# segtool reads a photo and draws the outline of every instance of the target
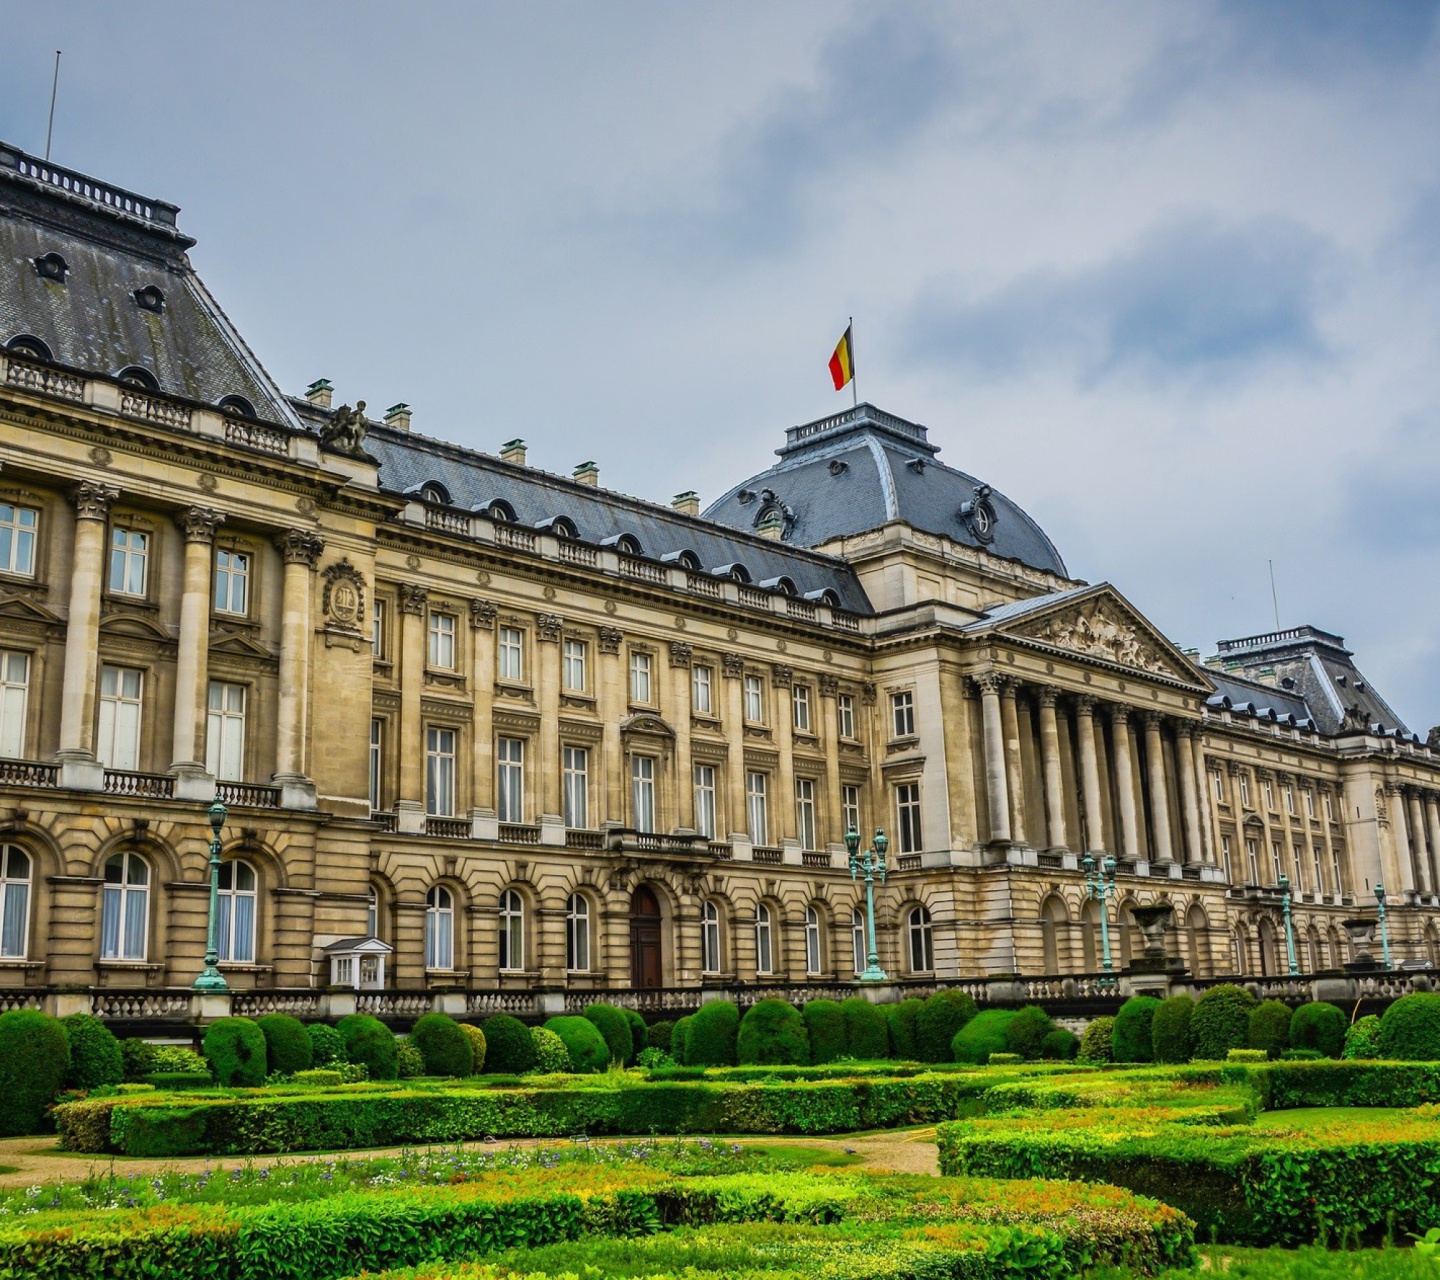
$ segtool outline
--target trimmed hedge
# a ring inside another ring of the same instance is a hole
[[[464,1028],[451,1016],[438,1012],[431,1012],[420,1016],[409,1034],[409,1042],[420,1052],[426,1076],[465,1077],[474,1073],[474,1054]]]
[[[1057,1027],[1044,1037],[1041,1046],[1040,1059],[1050,1061],[1073,1061],[1077,1056],[1080,1045],[1079,1037],[1066,1028]]]
[[[860,1061],[885,1059],[889,1049],[889,1038],[884,1015],[878,1007],[863,997],[855,996],[840,1002],[845,1026],[847,1056]]]
[[[155,1046],[137,1036],[121,1041],[120,1046],[124,1070],[123,1080],[130,1083],[142,1081],[145,1076],[157,1070]]]
[[[1084,1063],[1107,1063],[1112,1061],[1112,1042],[1114,1018],[1108,1015],[1095,1018],[1086,1027],[1081,1037],[1077,1061]]]
[[[126,1078],[125,1062],[120,1043],[101,1019],[90,1014],[76,1013],[61,1019],[61,1026],[69,1049],[70,1063],[64,1079],[64,1087],[87,1090],[107,1085],[119,1084]]]
[[[340,1019],[335,1027],[345,1042],[348,1061],[365,1065],[372,1080],[392,1080],[398,1077],[398,1061],[395,1035],[383,1022],[369,1015],[353,1014]]]
[[[543,1074],[567,1073],[572,1070],[570,1055],[564,1041],[554,1032],[544,1027],[535,1027],[530,1030],[537,1057],[537,1071]]]
[[[938,1063],[954,1061],[953,1046],[956,1033],[977,1014],[978,1007],[971,996],[953,990],[943,990],[933,994],[924,1001],[916,1016],[916,1037],[918,1056],[921,1061]]]
[[[1290,1022],[1290,1042],[1294,1050],[1311,1050],[1329,1058],[1339,1058],[1343,1052],[1347,1022],[1344,1012],[1334,1004],[1316,1001],[1303,1004],[1295,1009]]]
[[[426,1075],[424,1058],[419,1049],[406,1038],[397,1037],[395,1046],[396,1056],[396,1074],[399,1081],[416,1079]]]
[[[1023,1060],[1037,1060],[1041,1058],[1045,1039],[1055,1028],[1054,1022],[1039,1006],[1030,1005],[1017,1010],[1004,1029],[1006,1050]]]
[[[739,1012],[737,1006],[729,1001],[715,1000],[705,1004],[694,1014],[689,1017],[685,1041],[685,1064],[698,1066],[724,1066],[736,1064]]]
[[[1190,1031],[1194,1058],[1200,1060],[1224,1060],[1231,1048],[1248,1048],[1249,1016],[1256,1003],[1255,996],[1236,984],[1225,983],[1209,989],[1197,1001],[1192,1015]]]
[[[1284,1002],[1272,999],[1261,1002],[1250,1012],[1248,1030],[1248,1048],[1263,1051],[1269,1059],[1278,1059],[1290,1046],[1290,1027],[1292,1015],[1290,1008]]]
[[[462,1022],[461,1027],[471,1048],[472,1060],[472,1074],[480,1074],[484,1068],[488,1047],[484,1033],[479,1026]]]
[[[333,1027],[324,1023],[312,1023],[306,1028],[312,1049],[312,1066],[319,1067],[348,1061],[344,1037]]]
[[[486,1072],[494,1074],[519,1075],[533,1070],[536,1065],[536,1050],[528,1027],[513,1016],[498,1012],[487,1019],[481,1025],[487,1044]]]
[[[1009,1051],[1005,1032],[1019,1011],[987,1008],[970,1019],[955,1033],[952,1046],[953,1061],[978,1065],[987,1063],[991,1053]]]
[[[782,999],[764,999],[751,1006],[740,1021],[737,1038],[737,1059],[740,1064],[808,1064],[810,1060],[809,1040],[804,1017],[791,1005]]]
[[[1159,1064],[1176,1064],[1189,1061],[1191,1057],[1190,1027],[1194,1008],[1194,1000],[1185,994],[1166,998],[1154,1012],[1151,1025],[1153,1061]]]
[[[1380,1058],[1379,1038],[1381,1021],[1378,1015],[1366,1015],[1349,1026],[1346,1033],[1342,1054],[1345,1059],[1362,1060],[1371,1060]]]
[[[1380,1017],[1379,1048],[1381,1057],[1394,1060],[1427,1061],[1440,1060],[1440,993],[1417,992],[1402,997],[1390,1005]]]
[[[256,1023],[264,1037],[266,1048],[266,1069],[268,1074],[292,1075],[309,1069],[313,1066],[314,1053],[311,1038],[304,1024],[294,1017],[281,1013],[270,1013],[257,1019]]]
[[[817,1065],[823,1065],[846,1055],[847,1049],[845,1020],[840,1002],[822,998],[809,1001],[804,1005],[802,1012],[809,1040],[811,1062]]]
[[[256,1087],[264,1083],[267,1065],[267,1049],[265,1035],[254,1021],[241,1017],[225,1017],[217,1020],[207,1029],[202,1044],[203,1052],[217,1083],[226,1087]]]
[[[630,1027],[632,1039],[632,1057],[627,1061],[627,1065],[635,1065],[639,1055],[645,1048],[649,1046],[648,1029],[643,1017],[635,1010],[623,1007],[621,1011]]]
[[[630,1025],[622,1010],[608,1003],[598,1002],[585,1006],[581,1015],[593,1024],[599,1031],[608,1048],[609,1060],[622,1065],[633,1061],[635,1050]]]
[[[55,1098],[70,1068],[70,1051],[65,1032],[58,1019],[35,1010],[22,1009],[0,1014],[0,1136],[18,1136],[39,1131],[47,1109]]]
[[[919,1052],[918,1043],[917,1016],[924,1003],[920,999],[911,997],[894,1004],[883,1006],[889,1037],[891,1057],[904,1061],[917,1061]]]
[[[611,1046],[607,1044],[598,1026],[589,1018],[582,1016],[559,1016],[548,1019],[544,1027],[561,1039],[569,1055],[572,1071],[583,1074],[591,1074],[605,1071],[613,1059]],[[628,1025],[625,1030],[628,1037]]]
[[[1126,1000],[1117,1013],[1112,1031],[1112,1061],[1119,1063],[1148,1063],[1154,1061],[1153,1019],[1163,1001],[1153,996],[1135,996]]]
[[[669,1053],[678,1065],[687,1065],[686,1051],[690,1019],[688,1015],[675,1021],[672,1028]]]
[[[668,1053],[671,1047],[673,1032],[675,1024],[670,1021],[661,1021],[648,1026],[646,1032],[646,1047],[659,1049]]]

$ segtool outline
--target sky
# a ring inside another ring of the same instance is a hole
[[[518,435],[534,464],[562,474],[593,458],[607,487],[658,500],[693,487],[706,503],[768,464],[785,428],[849,406],[825,370],[834,343],[853,314],[860,397],[928,426],[944,460],[995,485],[1039,520],[1077,578],[1110,582],[1182,647],[1273,629],[1272,560],[1281,626],[1311,623],[1345,636],[1369,678],[1421,737],[1440,717],[1440,47],[1435,4],[1421,0],[1191,0],[1187,3],[641,2],[116,4],[6,4],[0,59],[0,139],[43,151],[54,49],[64,49],[52,155],[56,162],[181,205],[196,267],[284,390],[329,377],[340,401],[412,405],[415,430],[491,451]]]

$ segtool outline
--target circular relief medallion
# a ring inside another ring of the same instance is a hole
[[[217,479],[213,475],[203,474],[198,477],[197,483],[200,488],[208,492],[214,491],[218,485]]]
[[[1014,653],[1006,653],[1006,659],[1007,663],[1014,664],[1016,660]]]
[[[421,559],[417,556],[413,554],[407,557],[406,564],[412,571],[419,570],[421,566]]]
[[[1046,670],[1047,674],[1053,674],[1055,669],[1053,662],[1046,662]]]
[[[297,510],[302,514],[308,517],[314,517],[318,511],[318,507],[315,501],[308,497],[302,497],[297,500],[296,505]]]
[[[788,651],[788,643],[782,639],[777,641],[777,649],[782,652]]]
[[[1127,686],[1125,681],[1122,680],[1117,682],[1118,686],[1118,691],[1122,693],[1126,692]]]
[[[822,651],[822,659],[827,663],[833,662],[833,653],[827,649]]]
[[[1083,673],[1083,679],[1084,683],[1088,684],[1092,683],[1092,677],[1090,672],[1087,671]]]
[[[677,630],[683,631],[687,629],[687,622],[685,618],[681,617],[675,617],[674,624]]]
[[[543,592],[544,597],[548,600],[554,600],[557,596],[557,590],[552,586],[548,585],[544,587]]]
[[[107,449],[101,446],[94,446],[89,451],[89,456],[93,463],[99,466],[109,466],[113,459],[111,452]]]
[[[727,637],[730,641],[734,641],[738,639],[738,632],[736,628],[732,627],[727,629]]]
[[[607,614],[615,614],[617,611],[617,604],[613,601],[606,601],[604,607]]]
[[[481,570],[476,573],[476,580],[479,585],[483,586],[490,585],[491,577],[487,571]]]

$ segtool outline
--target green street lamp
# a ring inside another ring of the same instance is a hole
[[[1390,947],[1388,937],[1388,929],[1386,915],[1385,891],[1383,883],[1377,882],[1375,886],[1375,894],[1377,901],[1377,912],[1381,935],[1383,961],[1385,969],[1389,970],[1393,967]]]
[[[1287,951],[1288,971],[1290,976],[1298,976],[1299,970],[1292,926],[1290,882],[1283,872],[1278,877],[1278,888],[1281,895],[1281,903]]]
[[[1115,876],[1117,865],[1114,855],[1106,855],[1102,865],[1097,869],[1096,859],[1087,852],[1082,861],[1085,877],[1086,897],[1099,900],[1102,950],[1102,968],[1107,975],[1113,968],[1108,925],[1108,902],[1116,897]]]
[[[853,827],[844,836],[849,855],[849,866],[853,883],[863,871],[866,893],[866,922],[868,951],[866,968],[859,976],[860,982],[885,982],[889,977],[880,966],[876,938],[874,906],[874,879],[877,873],[883,886],[887,870],[885,855],[889,842],[882,829],[877,828],[871,847],[860,854],[860,834]]]
[[[212,833],[209,868],[210,873],[209,914],[208,937],[204,968],[193,984],[195,990],[205,992],[223,992],[229,989],[225,978],[218,968],[218,901],[222,846],[221,831],[228,816],[226,808],[218,797],[207,811]]]

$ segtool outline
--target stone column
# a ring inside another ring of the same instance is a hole
[[[1135,777],[1128,725],[1130,709],[1123,704],[1111,704],[1109,708],[1112,728],[1114,769],[1118,801],[1121,853],[1128,858],[1139,858],[1138,826],[1135,799]]]
[[[601,824],[624,825],[626,811],[623,773],[624,755],[620,734],[620,725],[625,716],[628,699],[627,674],[621,670],[620,653],[624,637],[619,627],[603,626],[598,629],[599,664],[597,670],[597,708],[602,724],[601,770],[603,780]]]
[[[1173,861],[1168,790],[1166,775],[1163,739],[1161,729],[1164,718],[1161,713],[1150,710],[1144,713],[1147,768],[1152,814],[1152,861],[1164,864]]]
[[[772,664],[772,693],[775,720],[774,728],[778,759],[776,775],[776,795],[770,798],[770,844],[778,846],[784,839],[794,839],[797,835],[795,784],[793,757],[793,669],[787,665]]]
[[[1430,867],[1430,850],[1428,844],[1425,817],[1422,807],[1419,787],[1407,786],[1405,792],[1408,809],[1407,817],[1410,830],[1413,834],[1414,853],[1419,891],[1428,895],[1434,891]]]
[[[1296,855],[1297,866],[1303,866],[1308,864],[1315,873],[1315,883],[1308,886],[1312,892],[1323,894],[1325,887],[1325,870],[1323,866],[1315,867],[1317,860],[1314,856],[1315,840],[1311,815],[1305,801],[1306,792],[1314,798],[1315,792],[1310,781],[1300,776],[1297,780],[1297,795],[1298,811],[1301,819],[1304,847]]]
[[[537,661],[536,693],[540,716],[537,758],[531,764],[538,787],[541,823],[563,824],[561,797],[561,770],[559,732],[559,703],[561,686],[560,653],[564,618],[551,614],[539,614],[536,619]]]
[[[1416,889],[1413,860],[1411,854],[1403,785],[1391,782],[1384,787],[1388,797],[1388,807],[1395,852],[1396,870],[1400,878],[1399,890],[1405,894],[1413,894]]]
[[[691,673],[693,650],[688,643],[672,642],[669,647],[669,702],[675,738],[674,770],[675,794],[673,813],[675,817],[674,826],[684,831],[695,830],[694,789],[691,743]]]
[[[1026,844],[1023,762],[1020,745],[1018,714],[1016,703],[1019,680],[1006,678],[1001,681],[1000,702],[1004,741],[1004,755],[1010,802],[1010,823],[1011,837],[1016,844]]]
[[[1082,694],[1075,698],[1076,725],[1087,840],[1087,852],[1098,853],[1106,848],[1100,778],[1095,736],[1094,709],[1096,700],[1092,695]]]
[[[413,583],[401,583],[399,587],[400,641],[398,660],[400,672],[400,709],[398,730],[399,786],[396,810],[400,830],[413,833],[424,831],[424,740],[422,702],[426,656],[425,616],[429,594],[425,587]]]
[[[1063,774],[1061,765],[1059,735],[1056,712],[1056,702],[1060,691],[1052,686],[1043,686],[1039,692],[1039,718],[1044,797],[1047,825],[1047,845],[1053,849],[1067,848]]]
[[[1009,843],[1012,838],[1009,816],[1009,797],[1000,693],[1003,678],[990,671],[974,678],[981,695],[985,772],[991,843]]]
[[[472,644],[472,686],[473,690],[471,808],[472,838],[498,838],[495,804],[495,782],[493,714],[495,667],[495,630],[498,611],[494,602],[474,597],[470,602],[469,613]]]
[[[744,750],[743,659],[739,654],[722,654],[724,682],[724,725],[727,742],[727,823],[732,841],[738,839],[748,841],[749,820],[746,805]]]
[[[1440,863],[1440,799],[1434,791],[1425,791],[1424,796],[1424,805],[1427,819],[1428,841],[1430,856],[1432,878],[1431,882],[1440,892]]]
[[[1204,750],[1203,728],[1196,726],[1193,748],[1196,785],[1200,812],[1202,859],[1208,865],[1217,866],[1219,861],[1219,837],[1215,811],[1212,802],[1211,782],[1208,776]]]
[[[109,508],[119,496],[118,488],[91,481],[83,481],[72,491],[76,520],[66,633],[59,759],[83,764],[94,760],[94,730],[98,657],[98,625],[105,558],[106,524]],[[91,779],[96,787],[103,786],[103,776]]]
[[[225,519],[222,513],[196,506],[177,514],[176,521],[185,539],[185,545],[173,717],[172,770],[183,776],[199,777],[205,773],[202,731],[208,698],[208,647],[212,581],[212,548],[216,530]]]
[[[311,574],[325,545],[322,538],[309,530],[289,529],[275,540],[284,564],[275,779],[284,785],[301,784],[288,807],[314,808],[314,785],[308,787],[309,804],[304,803],[307,777],[309,643],[310,633]]]
[[[1198,864],[1204,860],[1197,768],[1193,746],[1194,726],[1185,720],[1176,723],[1176,754],[1186,837],[1185,863]]]

